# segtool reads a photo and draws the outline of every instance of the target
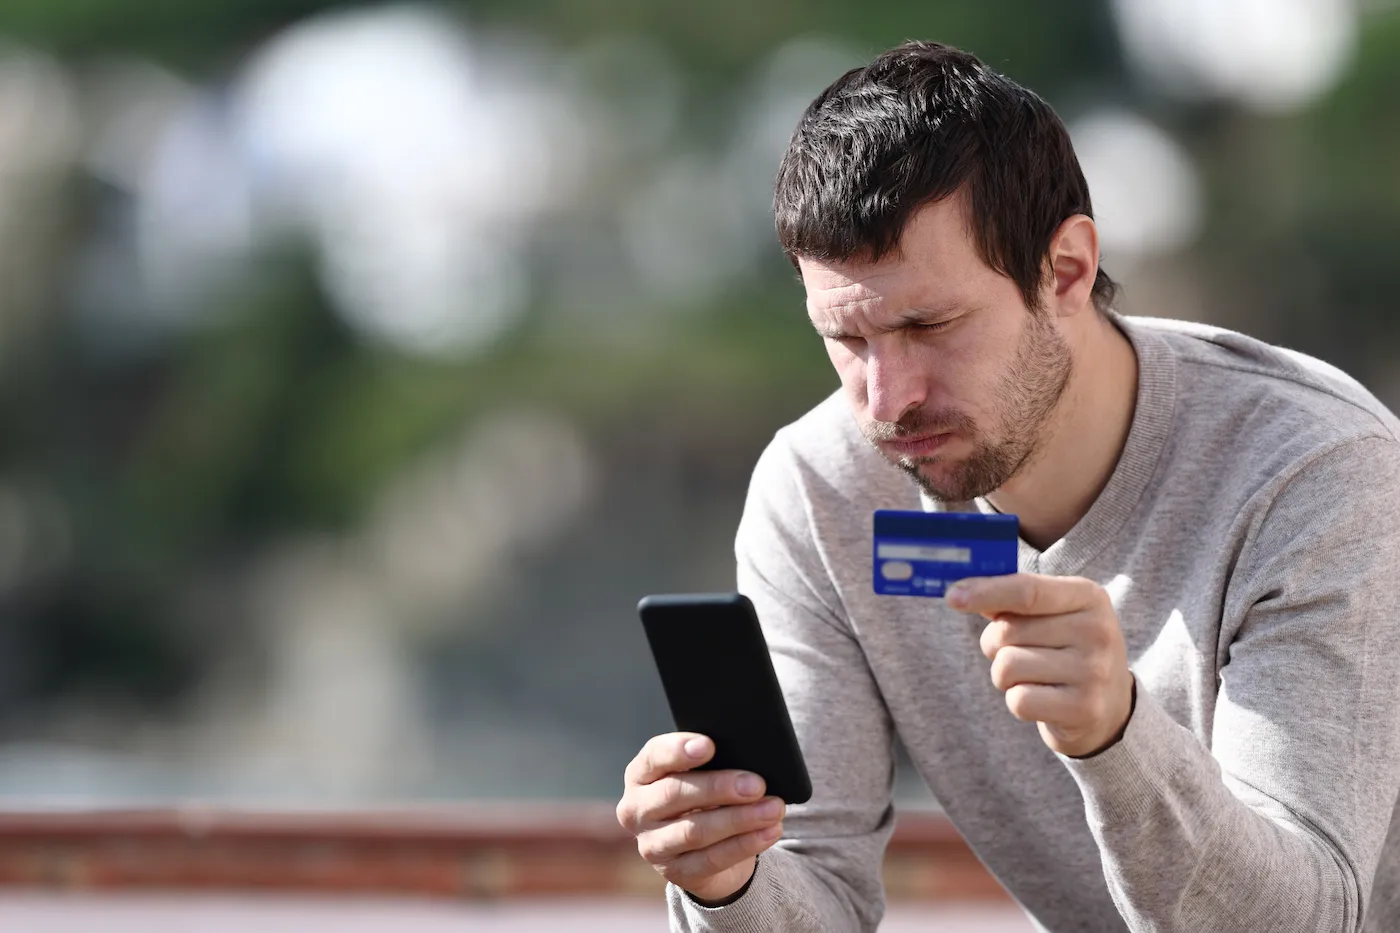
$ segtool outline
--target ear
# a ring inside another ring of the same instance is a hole
[[[1092,291],[1098,268],[1098,240],[1096,227],[1091,217],[1078,213],[1063,221],[1052,236],[1047,256],[1048,275],[1043,294],[1047,307],[1058,316],[1070,316],[1090,307]]]

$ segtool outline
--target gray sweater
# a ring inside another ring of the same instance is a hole
[[[934,599],[876,596],[870,583],[873,509],[940,509],[863,440],[843,399],[835,395],[777,435],[756,466],[737,541],[739,587],[758,608],[814,783],[813,800],[789,810],[782,842],[761,856],[750,889],[732,905],[708,909],[669,889],[673,931],[850,931],[875,929],[883,913],[880,861],[892,826],[892,748],[897,734],[942,807],[979,857],[1042,929],[1054,931],[1400,931],[1400,829],[1390,834],[1400,775],[1400,422],[1356,382],[1327,364],[1223,330],[1176,322],[1118,317],[1139,358],[1138,398],[1127,444],[1107,486],[1080,523],[1043,553],[1020,543],[1021,571],[1089,577],[1107,587],[1119,616],[1138,685],[1135,709],[1121,742],[1089,760],[1059,757],[1041,742],[1036,726],[1011,717],[977,644],[982,622]],[[947,505],[948,509],[991,509],[981,501]]]

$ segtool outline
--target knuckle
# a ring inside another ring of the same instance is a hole
[[[680,804],[683,793],[682,783],[673,779],[667,779],[660,782],[658,788],[658,803],[661,808],[670,811]]]
[[[1019,635],[1016,625],[1010,620],[1003,618],[998,618],[989,623],[987,630],[987,638],[990,644],[990,650],[989,657],[995,657],[1011,648],[1017,647]]]
[[[1005,644],[1008,626],[1003,620],[995,620],[988,623],[983,630],[982,638],[984,650],[989,648],[994,653]]]
[[[636,824],[635,817],[635,809],[628,797],[624,795],[615,808],[615,814],[620,826],[632,833]]]
[[[989,659],[994,659],[997,652],[997,648],[994,635],[991,630],[991,625],[988,625],[983,631],[979,639],[979,646],[983,654]]]
[[[642,784],[644,777],[651,772],[653,766],[652,759],[652,750],[655,741],[655,737],[646,743],[625,769],[624,776],[624,783],[630,785]]]
[[[1008,665],[1002,661],[1006,652],[1002,652],[993,660],[991,668],[991,679],[993,684],[999,689],[1005,691],[1012,685],[1008,675],[1007,670]]]
[[[658,872],[667,882],[683,888],[697,880],[697,876],[682,863],[678,862],[671,862],[654,866]]]
[[[680,843],[687,851],[701,847],[704,842],[706,834],[698,819],[691,818],[681,821],[678,825],[678,832]]]
[[[645,833],[637,837],[637,846],[639,854],[647,863],[659,864],[665,861],[664,855],[655,837],[656,833]]]
[[[1031,703],[1028,691],[1024,687],[1014,686],[1006,691],[1006,705],[1014,717],[1022,721],[1029,721],[1032,717]]]

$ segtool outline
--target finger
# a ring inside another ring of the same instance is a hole
[[[633,788],[631,794],[637,819],[637,828],[644,831],[694,810],[751,803],[764,796],[765,784],[760,776],[748,772],[727,770],[678,773],[648,784]]]
[[[963,579],[950,588],[945,598],[952,608],[992,618],[1004,612],[1024,616],[1043,616],[1069,613],[1090,607],[1103,589],[1089,580],[1081,578],[1063,578],[1037,574],[1018,573],[1004,576]]]
[[[1011,614],[998,615],[984,627],[979,639],[979,644],[983,654],[991,661],[1000,649],[1011,646],[1050,648],[1067,648],[1078,644],[1077,636],[1082,625],[1087,619],[1087,613],[1080,612],[1067,615],[1043,616],[1023,616]]]
[[[1030,684],[1061,686],[1075,682],[1075,662],[1069,650],[1054,648],[1030,648],[1018,646],[1008,646],[998,651],[992,662],[990,674],[993,684],[1000,690],[1005,691],[1017,685]]]
[[[669,880],[685,888],[684,882],[677,879],[710,877],[734,866],[747,859],[758,855],[770,848],[782,837],[783,828],[780,822],[770,826],[730,838],[707,848],[689,853],[665,865],[662,874]]]
[[[648,741],[625,769],[624,781],[627,786],[649,784],[669,774],[687,771],[703,764],[711,758],[714,752],[713,742],[707,737],[696,733],[678,732],[656,736]]]
[[[1068,686],[1020,683],[1005,690],[1005,702],[1012,715],[1019,720],[1057,724],[1077,722],[1083,718],[1076,690]]]
[[[741,836],[770,826],[782,820],[785,807],[780,799],[770,797],[756,803],[743,806],[733,806],[694,812],[644,833],[638,837],[638,850],[647,861],[656,864],[673,862],[685,855],[715,846],[735,836]],[[711,869],[717,871],[728,865]]]

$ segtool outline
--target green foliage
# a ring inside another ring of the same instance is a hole
[[[29,659],[23,680],[0,683],[0,716],[55,697],[131,696],[173,711],[223,645],[200,634],[186,604],[190,587],[304,536],[355,534],[393,477],[490,414],[532,406],[561,414],[601,448],[601,462],[623,467],[640,442],[633,427],[685,436],[676,456],[698,460],[705,449],[746,457],[777,427],[835,388],[835,378],[802,312],[800,287],[774,250],[759,273],[715,299],[676,295],[673,309],[618,308],[610,320],[564,320],[555,309],[534,308],[526,326],[476,356],[408,356],[352,332],[336,316],[303,254],[268,263],[250,283],[221,297],[216,311],[129,356],[107,356],[85,341],[75,310],[60,294],[0,372],[0,479],[41,480],[67,508],[72,541],[65,564],[0,598],[0,643]],[[729,108],[758,63],[781,43],[800,35],[836,35],[869,56],[908,37],[940,39],[965,47],[1061,106],[1106,100],[1134,105],[1171,130],[1191,152],[1206,182],[1208,224],[1189,261],[1206,272],[1202,315],[1325,357],[1378,387],[1393,379],[1391,358],[1400,340],[1400,272],[1391,255],[1400,239],[1400,11],[1368,13],[1355,65],[1332,95],[1296,115],[1262,117],[1223,103],[1185,104],[1158,97],[1127,75],[1103,0],[855,3],[850,0],[721,0],[697,5],[630,0],[482,0],[450,6],[470,23],[544,36],[565,52],[615,32],[652,36],[675,54],[688,78],[684,131],[703,138],[707,112]],[[229,77],[237,61],[278,29],[336,4],[319,0],[9,0],[0,7],[0,35],[45,49],[78,66],[111,53],[147,56],[211,84]],[[707,474],[726,484],[704,502],[738,502],[743,471],[729,465]],[[665,539],[638,547],[630,530],[610,529],[602,539],[652,557]],[[61,271],[75,260],[67,252],[52,261]],[[677,507],[677,528],[696,518]]]

